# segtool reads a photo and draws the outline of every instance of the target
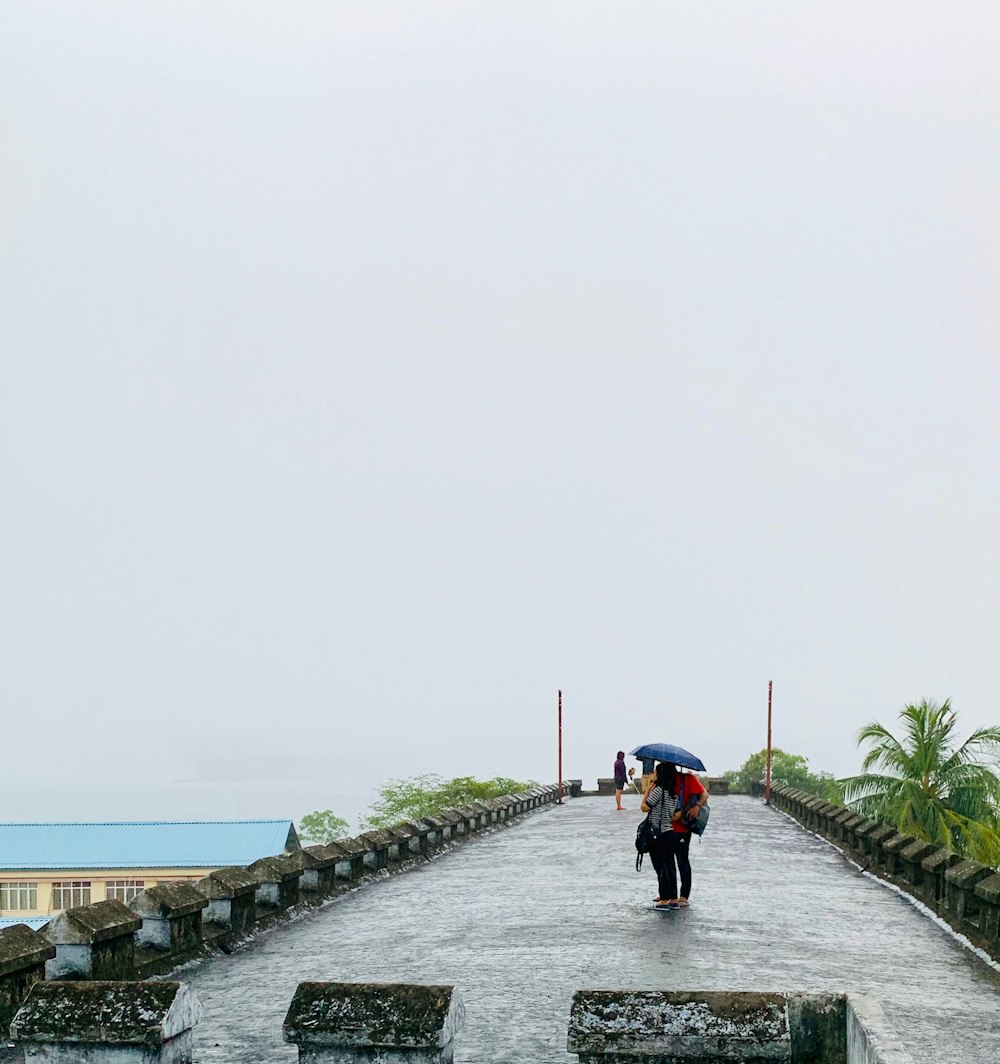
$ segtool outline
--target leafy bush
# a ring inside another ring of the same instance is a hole
[[[348,822],[335,814],[331,809],[322,811],[315,811],[303,817],[298,828],[300,839],[312,843],[325,844],[346,836],[349,828]]]
[[[772,784],[781,783],[824,798],[830,802],[843,805],[843,786],[830,772],[813,773],[809,768],[808,759],[803,756],[791,754],[772,747]],[[763,783],[765,779],[767,753],[765,749],[751,755],[738,770],[731,770],[723,774],[735,790],[750,791],[753,785]]]
[[[524,782],[502,777],[482,781],[469,776],[445,780],[437,774],[425,774],[405,779],[389,779],[380,787],[378,799],[372,804],[370,814],[361,822],[365,828],[379,828],[396,824],[408,819],[419,819],[424,816],[435,815],[445,808],[463,805],[474,799],[484,800],[525,790],[536,785],[532,782]]]

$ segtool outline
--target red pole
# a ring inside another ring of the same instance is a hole
[[[562,694],[561,689],[558,692],[558,803],[562,804],[563,794],[562,755]]]
[[[769,681],[768,688],[768,718],[767,741],[767,757],[765,791],[765,803],[770,805],[771,791],[772,744],[772,681]]]

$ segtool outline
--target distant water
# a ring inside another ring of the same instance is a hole
[[[352,832],[358,829],[358,822],[376,798],[375,789],[346,791],[322,780],[241,782],[223,781],[162,782],[133,779],[111,783],[103,780],[40,782],[35,785],[0,783],[0,817],[4,822],[158,820],[289,819],[298,824],[303,815],[317,809],[331,809],[350,823]]]

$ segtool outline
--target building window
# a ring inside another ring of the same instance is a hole
[[[105,889],[105,895],[107,900],[118,900],[127,904],[137,896],[144,888],[145,881],[140,879],[106,880]]]
[[[89,905],[91,901],[91,881],[54,881],[52,885],[51,908],[55,911],[83,905]]]
[[[13,911],[28,911],[37,909],[37,882],[18,882],[0,882],[0,912],[8,910]]]

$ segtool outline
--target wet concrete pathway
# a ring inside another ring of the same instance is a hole
[[[456,1041],[455,1064],[522,1061],[566,1063],[577,1059],[564,1052],[570,999],[578,988],[862,990],[876,994],[915,1059],[944,1064],[993,1064],[1000,1059],[1000,976],[900,896],[862,876],[831,847],[755,799],[714,798],[711,827],[702,842],[691,845],[694,880],[691,909],[673,914],[651,911],[656,882],[647,858],[641,875],[634,872],[634,830],[640,816],[635,798],[626,813],[616,814],[612,799],[580,799],[486,836],[417,869],[354,892],[296,922],[271,931],[237,953],[186,967],[179,976],[191,985],[206,1009],[196,1032],[196,1063],[295,1061],[295,1049],[281,1042],[281,1021],[300,980],[394,981],[456,984],[467,1006],[467,1026]]]

